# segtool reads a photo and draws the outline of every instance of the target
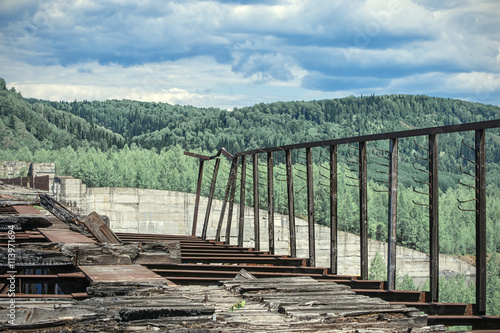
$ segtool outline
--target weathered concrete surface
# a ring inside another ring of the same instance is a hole
[[[109,216],[111,229],[116,232],[191,235],[195,198],[194,194],[167,191],[126,188],[87,188],[80,180],[69,177],[60,177],[55,179],[59,186],[57,200],[63,203],[69,203],[70,208],[81,214],[87,214],[93,211]],[[429,270],[428,254],[397,246],[397,274],[402,277],[407,274],[412,277],[417,285],[423,284],[427,278]],[[338,236],[338,274],[354,275],[360,273],[359,236],[339,231]],[[440,275],[445,276],[454,275],[459,272],[470,278],[475,276],[475,267],[453,257],[440,255]],[[329,242],[330,228],[316,224],[316,266],[329,267]],[[289,241],[288,216],[275,214],[275,245],[277,254],[289,254]],[[300,257],[308,257],[308,246],[307,233],[307,221],[296,218],[297,254]],[[253,223],[253,207],[245,207],[244,246],[254,247]],[[209,221],[207,237],[214,238],[221,210],[222,202],[214,200]],[[370,240],[368,249],[370,263],[377,252],[387,261],[387,243]],[[261,250],[268,250],[267,212],[261,209],[260,214],[261,235]],[[230,244],[237,244],[239,207],[234,207]],[[198,220],[197,235],[201,235],[207,204],[207,198],[201,198]],[[222,227],[225,231],[227,217]]]

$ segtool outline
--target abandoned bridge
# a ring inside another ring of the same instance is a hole
[[[5,185],[0,203],[0,245],[2,249],[0,292],[0,328],[15,330],[70,328],[103,331],[134,329],[194,329],[237,331],[273,330],[292,331],[332,331],[348,327],[367,329],[377,328],[385,332],[407,331],[428,332],[438,329],[426,325],[471,325],[475,330],[500,329],[500,317],[486,315],[486,156],[487,130],[500,128],[500,120],[404,131],[264,148],[232,154],[222,149],[213,157],[188,152],[184,154],[200,159],[199,172],[191,235],[168,235],[113,232],[97,213],[84,217],[78,216],[46,194],[8,195],[13,188]],[[474,209],[462,209],[474,219],[476,246],[476,299],[474,304],[453,304],[439,302],[439,138],[457,132],[473,132],[474,143],[462,143],[475,157],[466,159],[475,172],[463,172],[473,179]],[[421,194],[429,201],[416,203],[429,211],[429,269],[430,291],[396,291],[396,253],[398,218],[398,166],[400,141],[413,137],[422,152],[419,171],[427,178],[421,181],[429,191]],[[381,142],[389,148],[377,150],[377,164],[385,170],[388,200],[387,263],[387,279],[383,281],[368,280],[368,223],[370,214],[367,195],[369,158],[367,145]],[[338,181],[338,152],[340,147],[347,147],[348,160],[357,176],[348,183],[359,190],[359,204],[360,272],[356,275],[338,275]],[[314,162],[315,155],[327,162],[328,167],[322,171],[323,187],[329,197],[330,253],[329,267],[316,267],[315,202]],[[282,161],[287,203],[289,254],[275,254],[274,216],[275,212],[274,165]],[[212,204],[222,158],[228,159],[231,166],[226,178],[223,204],[215,231],[208,231]],[[297,233],[295,204],[299,177],[307,193],[307,232]],[[253,199],[253,247],[243,247],[247,190]],[[17,325],[7,321],[9,299],[17,300]],[[203,186],[208,186],[208,202],[203,220],[198,221]],[[8,259],[14,233],[17,258],[14,275]],[[297,243],[305,237],[308,245],[308,257],[297,257]],[[32,205],[41,205],[53,215],[43,214]],[[263,249],[260,237],[265,231],[268,244]],[[262,197],[266,199],[266,217],[262,216]],[[232,228],[239,230],[236,239],[231,237]],[[209,169],[210,182],[203,181]]]

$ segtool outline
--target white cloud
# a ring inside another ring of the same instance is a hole
[[[419,91],[421,82],[427,83],[426,93],[449,90],[449,94],[473,95],[480,78],[485,80],[492,75],[494,84],[488,84],[488,100],[500,105],[497,77],[500,72],[500,1],[468,0],[433,2],[426,0],[332,0],[226,1],[94,0],[56,0],[34,1],[21,0],[0,2],[0,64],[7,82],[15,85],[27,96],[55,99],[76,99],[137,98],[183,104],[229,107],[252,104],[264,101],[315,98],[359,92],[363,90],[328,90],[332,81],[346,82],[355,77],[354,86],[362,85],[365,76],[366,89],[388,94],[412,84]],[[303,78],[319,80],[307,87],[300,86]],[[437,79],[440,85],[433,84],[430,78]]]

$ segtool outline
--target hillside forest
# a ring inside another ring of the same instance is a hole
[[[8,89],[4,80],[0,78],[0,160],[18,160],[56,163],[57,174],[81,178],[88,187],[135,187],[179,191],[195,193],[198,174],[198,160],[183,154],[185,150],[211,156],[223,147],[232,153],[259,148],[296,143],[496,119],[500,119],[500,107],[450,99],[410,95],[370,96],[301,102],[279,102],[229,110],[126,100],[58,102],[23,98],[14,88]],[[463,142],[474,145],[473,133],[453,133],[439,136],[440,236],[440,252],[473,259],[475,251],[474,213],[458,210],[459,201],[474,198],[474,190],[458,183],[472,184],[470,177],[460,171],[473,172],[472,166],[462,156],[473,160],[473,153]],[[428,253],[428,208],[417,204],[429,199],[420,193],[429,191],[419,181],[425,181],[425,174],[413,168],[425,169],[426,165],[417,157],[427,154],[419,145],[425,147],[427,138],[401,139],[399,151],[398,218],[398,244]],[[487,130],[487,248],[490,255],[488,267],[488,313],[500,314],[500,199],[500,130]],[[368,144],[368,183],[369,237],[384,241],[387,237],[387,196],[384,176],[378,172],[377,155],[388,146],[386,141]],[[352,148],[339,146],[339,190],[339,229],[345,231],[359,233],[358,208],[358,189],[349,185],[357,175],[348,161]],[[318,148],[313,151],[315,191],[316,223],[329,225],[329,198],[324,185],[328,161],[324,157],[328,151]],[[300,178],[305,169],[301,162],[301,151],[294,154],[295,207],[297,217],[307,217],[305,181]],[[274,166],[275,188],[275,211],[287,214],[286,185],[284,178],[284,156],[276,153]],[[463,302],[473,302],[473,285],[465,285],[459,276],[451,281],[441,283],[443,301],[453,301],[458,297]],[[222,157],[215,197],[223,199],[230,162]],[[251,159],[247,173],[247,205],[253,205]],[[208,195],[211,168],[209,164],[204,173],[203,195]],[[267,189],[262,184],[259,207],[267,209]],[[401,276],[400,287],[416,288]],[[380,277],[380,266],[375,261],[372,265],[375,276]],[[257,161],[265,179],[265,159]],[[461,208],[470,208],[464,203]]]

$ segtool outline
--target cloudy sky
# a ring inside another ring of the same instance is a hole
[[[354,95],[407,93],[456,98],[500,106],[500,0],[352,0],[348,1],[326,0],[215,0],[211,1],[115,0],[0,0],[0,76],[24,96],[53,100],[85,100],[130,99],[229,109],[265,102],[335,98]]]

